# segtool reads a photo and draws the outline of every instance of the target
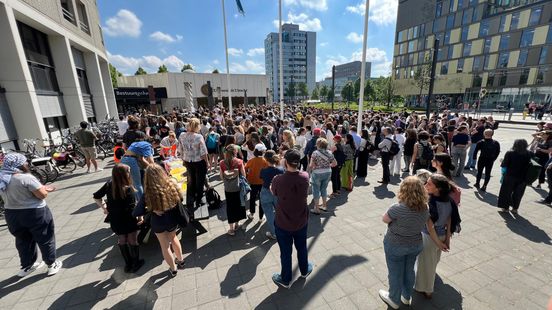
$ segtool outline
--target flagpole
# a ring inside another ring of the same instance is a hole
[[[366,58],[367,40],[368,28],[369,6],[369,0],[366,0],[365,7],[364,33],[363,36],[363,46],[361,64],[360,90],[359,97],[357,128],[359,132],[364,128],[362,128],[363,110],[364,93],[365,83]]]
[[[284,117],[284,94],[283,63],[283,50],[282,35],[283,37],[282,30],[282,2],[283,1],[279,0],[279,74],[280,94],[279,98],[280,100],[280,118],[283,119]]]
[[[232,101],[232,97],[231,90],[232,90],[230,82],[229,60],[228,50],[227,37],[227,31],[226,20],[225,9],[224,0],[221,0],[222,8],[223,19],[224,29],[224,39],[225,47],[226,65],[227,85],[228,91],[229,109],[229,113],[231,117],[233,113]]]

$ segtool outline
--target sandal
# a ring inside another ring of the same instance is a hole
[[[227,234],[231,236],[235,236],[235,230],[229,230],[228,229]]]

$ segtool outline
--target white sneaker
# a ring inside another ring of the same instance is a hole
[[[50,276],[54,275],[60,270],[62,266],[62,262],[58,260],[57,259],[54,263],[48,266],[48,271],[47,275]]]
[[[398,305],[389,298],[389,292],[384,290],[379,290],[379,295],[382,300],[390,307],[393,309],[399,309],[399,305]]]
[[[274,240],[276,239],[276,235],[275,237],[271,232],[267,231],[265,234],[267,238]]]
[[[253,219],[254,217],[254,213],[249,213],[248,215],[248,219]]]
[[[412,298],[408,299],[407,299],[401,295],[401,302],[404,304],[409,306],[411,303]]]
[[[26,276],[40,268],[46,264],[42,261],[38,262],[35,262],[32,266],[22,269],[18,272],[17,276],[22,278]]]

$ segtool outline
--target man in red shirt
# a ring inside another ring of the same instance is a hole
[[[285,155],[285,163],[286,173],[275,177],[272,183],[271,189],[277,200],[275,219],[275,231],[281,254],[281,273],[275,273],[272,278],[274,283],[288,289],[291,285],[292,269],[292,245],[295,244],[298,260],[301,277],[305,278],[313,271],[313,264],[308,261],[307,243],[308,211],[307,201],[309,182],[309,177],[307,172],[297,170],[301,160],[301,155],[299,151],[293,149],[287,151]]]

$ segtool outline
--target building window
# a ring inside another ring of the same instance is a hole
[[[548,52],[548,46],[543,46],[545,47],[542,47],[539,60],[539,64],[541,65],[545,63],[546,61],[547,56]]]
[[[495,73],[493,72],[489,72],[487,80],[486,87],[492,87],[494,83],[495,77]]]
[[[68,21],[74,24],[76,24],[75,16],[74,12],[73,3],[71,0],[60,0],[60,2],[62,9],[63,17]]]
[[[509,42],[510,38],[510,35],[508,34],[503,34],[501,37],[499,45],[499,50],[504,50],[508,49]]]
[[[515,30],[518,28],[519,20],[520,16],[520,12],[515,12],[517,13],[513,13],[512,16],[510,28],[510,31]]]
[[[494,67],[494,63],[490,63],[490,55],[486,55],[484,59],[484,70],[489,70],[489,68]]]
[[[550,25],[549,26],[546,42],[546,43],[551,44],[552,42],[552,24]]]
[[[520,43],[520,47],[527,47],[531,45],[533,40],[534,33],[534,29],[527,29],[529,30],[524,30],[522,34]]]
[[[479,20],[481,16],[480,11],[481,8],[480,7],[478,11],[478,9],[476,6],[473,10],[472,18],[472,22],[475,22]]]
[[[442,75],[447,75],[448,73],[448,62],[444,62],[443,64],[442,62],[440,73]]]
[[[450,14],[452,15],[447,16],[446,23],[446,29],[452,29],[454,26],[455,14]]]
[[[473,80],[472,87],[481,87],[482,83],[482,79],[481,75],[478,75],[474,76]]]
[[[472,71],[477,72],[482,70],[483,56],[476,56],[478,57],[474,57],[472,69]]]
[[[415,41],[410,41],[408,44],[408,51],[409,53],[414,51],[414,45]]]
[[[526,49],[521,49],[520,52],[518,60],[518,67],[522,67],[526,65],[528,54],[528,50]]]
[[[498,63],[498,67],[501,68],[506,68],[508,64],[509,58],[509,52],[504,52],[499,54]]]
[[[464,44],[463,51],[463,57],[468,57],[470,55],[472,46],[472,42],[467,42]]]
[[[442,11],[443,3],[444,2],[440,1],[436,3],[435,16],[436,17],[440,17],[442,15]]]
[[[457,71],[455,72],[459,73],[462,73],[463,71],[464,63],[464,59],[459,59],[457,65]]]
[[[444,35],[444,40],[443,45],[447,45],[450,44],[450,30],[448,31],[446,31]]]
[[[549,69],[548,67],[542,66],[544,67],[539,67],[538,70],[536,79],[535,84],[544,84],[546,81],[546,76]]]
[[[463,5],[463,0],[458,0],[458,4],[457,9],[458,10],[462,9]]]
[[[455,0],[450,0],[449,3],[449,13],[451,13],[455,11],[454,8],[454,6]]]
[[[503,15],[500,20],[499,31],[500,33],[505,31],[506,20],[506,16],[508,15]]]
[[[438,50],[438,54],[437,59],[438,61],[443,60],[444,60],[445,55],[444,54],[442,48],[439,48]]]
[[[533,26],[538,25],[540,20],[542,11],[542,7],[538,7],[532,9],[529,20],[529,26]]]
[[[469,28],[470,27],[466,26],[462,28],[461,33],[461,42],[463,42],[467,40],[469,32]]]
[[[527,83],[530,69],[529,68],[525,68],[527,69],[522,70],[519,81],[520,86],[521,85],[526,85]]]
[[[479,35],[479,37],[483,37],[488,35],[489,29],[489,24],[488,20],[484,20],[480,22]]]
[[[506,84],[508,74],[507,70],[502,70],[498,72],[499,76],[499,82],[498,86],[505,86]]]
[[[477,0],[469,0],[469,6],[472,7],[477,6],[477,5],[479,1]]]
[[[490,50],[492,39],[490,38],[486,38],[484,42],[484,53],[487,54],[491,51]]]
[[[471,23],[472,11],[471,7],[470,9],[463,10],[462,25],[466,25]]]
[[[449,46],[448,51],[448,57],[447,57],[449,60],[453,58],[453,53],[454,49],[453,46]]]
[[[101,26],[99,25],[98,25],[100,36],[102,45],[105,45],[104,40],[103,31]],[[268,51],[270,51],[270,48],[267,48]]]
[[[88,19],[85,6],[82,2],[78,1],[77,8],[78,6],[79,25],[80,29],[84,32],[90,35],[90,31]]]
[[[413,29],[413,38],[417,38],[419,33],[418,32],[419,26],[415,26]]]

